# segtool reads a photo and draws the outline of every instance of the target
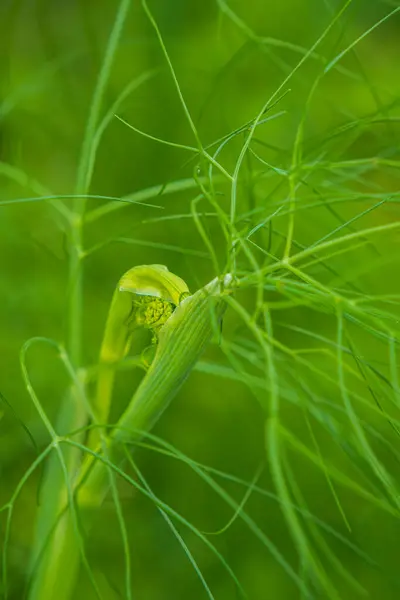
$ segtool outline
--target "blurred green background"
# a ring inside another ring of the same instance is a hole
[[[394,14],[347,52],[335,67],[324,70],[330,61],[397,7],[397,2],[354,0],[337,20],[342,4],[335,0],[225,1],[205,0],[151,0],[150,7],[161,32],[183,94],[204,147],[255,118],[269,98],[284,84],[275,100],[287,92],[268,114],[283,113],[257,128],[253,149],[243,161],[238,197],[237,229],[244,235],[290,201],[289,170],[300,161],[305,168],[294,183],[300,208],[295,218],[294,251],[310,246],[340,226],[340,236],[361,229],[397,222],[399,184],[400,14]],[[29,429],[40,450],[50,441],[28,395],[21,374],[19,352],[23,342],[35,335],[66,342],[69,246],[68,233],[51,201],[33,201],[40,196],[73,194],[90,103],[119,3],[111,0],[2,0],[0,4],[0,353],[1,357],[0,502],[4,506],[37,453],[21,423]],[[294,501],[326,524],[318,530],[336,557],[373,600],[400,597],[398,508],[382,509],[378,502],[385,494],[355,436],[337,386],[336,321],[332,306],[309,296],[303,303],[301,286],[286,297],[280,290],[268,290],[270,302],[290,301],[272,313],[275,340],[311,361],[314,371],[278,348],[276,362],[282,397],[282,420],[295,437],[349,479],[334,485],[350,527],[345,525],[325,472],[288,443],[283,460]],[[264,378],[263,352],[236,312],[228,309],[222,332],[238,362],[232,362],[216,340],[153,431],[196,461],[245,480],[244,485],[216,475],[216,479],[240,504],[253,479],[268,495],[252,490],[244,508],[259,529],[255,532],[239,515],[223,533],[208,537],[231,566],[251,600],[305,598],[257,534],[262,530],[301,579],[313,584],[280,509],[265,447],[265,390],[252,390],[245,375]],[[85,224],[84,248],[95,249],[84,258],[83,366],[95,366],[111,294],[121,274],[136,264],[164,263],[196,290],[217,274],[191,212],[191,203],[199,192],[192,178],[199,162],[192,153],[147,139],[112,117],[99,146],[90,193],[98,196],[119,198],[153,186],[162,186],[145,200],[151,206],[125,204]],[[113,112],[137,128],[166,141],[196,146],[156,34],[139,1],[131,3],[102,103],[102,116],[132,82],[144,77]],[[131,546],[133,598],[144,600],[206,599],[206,591],[178,541],[152,502],[122,484],[120,491]],[[364,245],[327,259],[306,271],[324,285],[363,297],[367,314],[387,310],[394,333],[399,331],[400,258],[398,230],[360,239]],[[349,321],[349,335],[363,361],[351,363],[353,370],[371,375],[350,381],[351,394],[358,394],[357,415],[375,451],[396,482],[399,477],[398,397],[384,379],[391,377],[389,340]],[[136,458],[154,493],[202,532],[215,532],[227,525],[235,510],[187,465],[146,449],[137,449]],[[88,558],[105,600],[124,597],[124,552],[112,502],[107,499],[86,539]],[[10,600],[24,599],[42,473],[39,468],[27,482],[15,504],[7,562]],[[34,387],[53,423],[69,381],[53,350],[39,345],[29,352],[29,370]],[[190,530],[176,524],[217,600],[239,598],[235,585],[216,557]],[[310,520],[303,516],[307,534],[342,600],[359,595],[313,535]],[[203,197],[196,207],[223,269],[227,261],[226,239],[214,209]],[[282,257],[288,216],[256,232],[253,240],[271,256]],[[120,373],[112,420],[118,418],[142,372],[128,370]],[[245,138],[241,133],[222,151],[221,162],[232,173]],[[83,568],[74,598],[96,598]],[[229,187],[216,178],[217,198],[222,210],[229,215]],[[237,300],[251,312],[256,292],[250,287],[238,293]],[[187,190],[168,194],[162,185],[188,178]],[[378,503],[351,490],[351,479],[368,490]],[[87,213],[110,203],[105,198],[88,199]],[[313,427],[309,428],[306,403],[318,406],[325,420],[310,411]],[[386,402],[390,419],[368,406]],[[389,310],[371,298],[391,295]],[[340,540],[329,528],[346,537],[359,551]],[[0,535],[4,538],[6,512],[2,513]],[[300,154],[293,153],[300,127]],[[252,268],[244,261],[238,266],[245,274]],[[321,41],[297,69],[317,40]]]

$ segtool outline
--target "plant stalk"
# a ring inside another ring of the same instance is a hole
[[[105,442],[108,459],[119,465],[123,464],[125,455],[124,444],[134,444],[144,432],[148,431],[167,408],[170,402],[179,390],[213,336],[218,330],[218,325],[226,308],[224,296],[230,292],[216,279],[193,295],[183,300],[161,330],[155,358],[147,373],[140,384],[127,408]],[[83,465],[79,482],[78,501],[81,506],[99,506],[108,490],[107,467],[90,454]],[[230,283],[230,275],[225,280]],[[103,452],[99,445],[98,453]]]
[[[62,448],[68,482],[61,468],[60,456],[54,452],[48,464],[42,488],[42,502],[38,512],[35,539],[32,552],[31,573],[32,582],[29,592],[29,600],[69,600],[73,595],[79,564],[79,545],[72,522],[71,513],[66,494],[68,485],[72,487],[82,459],[81,453],[74,448]],[[86,204],[86,195],[90,187],[96,148],[93,144],[104,95],[121,34],[130,6],[131,0],[120,0],[93,96],[80,156],[75,191],[77,196],[74,205],[73,213],[69,222],[69,292],[67,334],[67,351],[74,370],[79,375],[82,364],[83,260],[83,220]],[[69,394],[62,402],[56,430],[58,435],[65,435],[87,424],[88,414],[77,386],[73,385]]]

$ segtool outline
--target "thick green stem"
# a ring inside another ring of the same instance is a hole
[[[133,443],[139,439],[142,433],[149,430],[167,407],[182,385],[209,342],[226,307],[224,296],[226,292],[219,281],[215,280],[185,300],[180,304],[161,330],[155,358],[149,370],[139,386],[126,410],[121,417],[106,442],[107,448],[107,457],[119,465],[124,457],[123,443]],[[89,456],[82,468],[78,498],[81,505],[97,506],[102,500],[108,488],[107,469],[101,461],[96,461],[93,456]]]
[[[190,295],[186,284],[180,277],[170,272],[164,265],[143,265],[132,268],[123,275],[119,281],[114,292],[109,311],[100,352],[96,395],[92,405],[95,418],[98,423],[107,424],[111,404],[116,364],[125,357],[129,349],[132,336],[135,329],[144,326],[152,330],[154,335],[159,331],[163,324],[172,313],[172,307],[178,305],[182,298]],[[95,449],[100,443],[100,431],[94,428],[90,434],[88,442],[89,449]]]
[[[69,509],[65,510],[68,504],[65,476],[61,466],[58,454],[54,450],[48,461],[40,495],[40,503],[36,527],[35,541],[31,558],[31,578],[29,596],[29,600],[67,600],[71,598],[79,565],[79,555],[76,551],[77,543]],[[86,423],[87,414],[80,397],[74,386],[63,402],[57,424],[57,431],[62,435],[81,427]],[[81,460],[81,452],[75,448],[65,445],[59,448],[62,452],[67,470],[71,475],[68,483],[72,488],[74,483],[72,474],[76,473]]]
[[[29,600],[69,600],[72,596],[79,567],[79,551],[68,502],[65,475],[61,467],[60,457],[54,450],[47,465],[41,491],[40,505],[37,518],[35,539],[31,559],[31,578],[29,594]],[[82,206],[77,206],[76,211],[71,223],[69,251],[70,258],[69,267],[69,291],[67,345],[70,360],[75,369],[79,369],[81,363],[82,343],[81,327],[82,321],[82,243],[81,214]],[[57,421],[56,430],[58,435],[65,435],[86,425],[88,416],[80,393],[74,384],[70,391],[63,400]],[[69,477],[68,485],[72,488],[74,484],[73,480],[81,463],[81,452],[71,447],[62,447],[61,450]]]
[[[104,438],[97,451],[116,464],[122,464],[124,453],[123,443],[133,442],[152,426],[166,408],[185,380],[211,338],[225,309],[224,296],[227,292],[225,286],[231,282],[229,276],[224,283],[214,280],[196,293],[183,300],[158,332],[158,345],[154,361],[138,388],[126,410],[108,438]],[[58,457],[55,456],[49,466],[43,490],[43,504],[38,522],[38,534],[33,569],[34,575],[29,600],[69,600],[72,596],[79,563],[79,542],[76,535]],[[108,468],[91,454],[86,457],[77,477],[71,484],[77,492],[78,508],[92,508],[100,505],[109,488]],[[76,388],[76,393],[65,406],[57,431],[67,432],[79,426],[78,422],[70,421],[72,417],[85,419],[80,389]],[[65,456],[68,473],[76,473],[77,462],[81,457],[74,452],[75,448],[68,445]],[[122,304],[114,315],[119,320],[125,313],[127,299],[138,291],[136,287],[131,292],[121,291]],[[160,276],[174,285],[179,281],[174,275],[162,270]],[[68,581],[63,580],[68,563]],[[137,281],[130,273],[130,283]],[[150,269],[152,274],[158,269]],[[113,341],[120,341],[118,336]]]
[[[38,511],[36,536],[32,556],[32,583],[29,594],[29,600],[68,600],[72,597],[79,564],[79,545],[71,519],[71,510],[67,505],[65,471],[61,471],[60,455],[52,457],[48,465],[42,489],[42,504]],[[89,191],[95,157],[96,146],[93,142],[99,120],[104,95],[124,23],[130,6],[130,0],[120,0],[93,96],[80,156],[75,191],[77,195],[69,225],[69,296],[67,330],[67,350],[71,362],[77,374],[82,365],[82,353],[83,267],[82,263],[83,253],[83,218],[85,210],[85,196]],[[71,394],[63,403],[56,431],[60,435],[67,434],[87,423],[87,413],[80,391],[74,387]],[[69,483],[72,484],[81,462],[81,454],[68,447],[63,453]]]

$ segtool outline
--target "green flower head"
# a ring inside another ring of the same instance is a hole
[[[122,359],[128,351],[132,333],[136,327],[145,327],[153,332],[153,341],[157,340],[158,333],[182,300],[190,295],[187,284],[178,276],[169,271],[167,267],[162,265],[142,265],[131,268],[123,275],[116,286],[107,321],[101,352],[100,362],[116,362]]]

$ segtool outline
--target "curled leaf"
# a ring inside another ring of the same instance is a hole
[[[132,333],[136,327],[141,326],[157,330],[161,327],[172,313],[174,308],[189,294],[189,290],[185,282],[162,265],[144,265],[132,268],[123,275],[117,284],[110,307],[100,354],[100,363],[120,361],[128,352]]]
[[[177,393],[214,334],[226,309],[225,297],[233,291],[232,278],[229,274],[222,279],[215,279],[192,295],[182,300],[158,332],[158,343],[154,359],[127,407],[106,442],[108,456],[118,464],[123,458],[122,444],[135,442],[143,432],[149,430],[164,411]],[[107,485],[106,469],[100,461],[93,465],[93,460],[89,459],[87,467],[82,471],[87,477],[79,493],[80,501],[84,504],[92,504],[104,495]]]
[[[147,373],[135,393],[129,405],[112,434],[113,439],[118,440],[132,439],[133,435],[129,430],[148,430],[167,407],[171,399],[178,391],[202,353],[216,330],[226,308],[224,298],[231,290],[232,277],[228,274],[223,280],[215,279],[192,295],[184,299],[159,331],[159,338],[155,357]]]
[[[93,409],[97,419],[101,423],[107,423],[110,406],[114,381],[116,364],[124,358],[129,350],[133,334],[138,327],[145,327],[153,333],[153,340],[156,341],[159,332],[181,301],[189,295],[189,290],[186,284],[181,278],[169,271],[167,267],[162,265],[142,265],[130,269],[121,277],[117,285],[111,302],[100,352],[99,371],[96,397],[93,404]],[[98,437],[94,433],[92,437],[98,441]]]

